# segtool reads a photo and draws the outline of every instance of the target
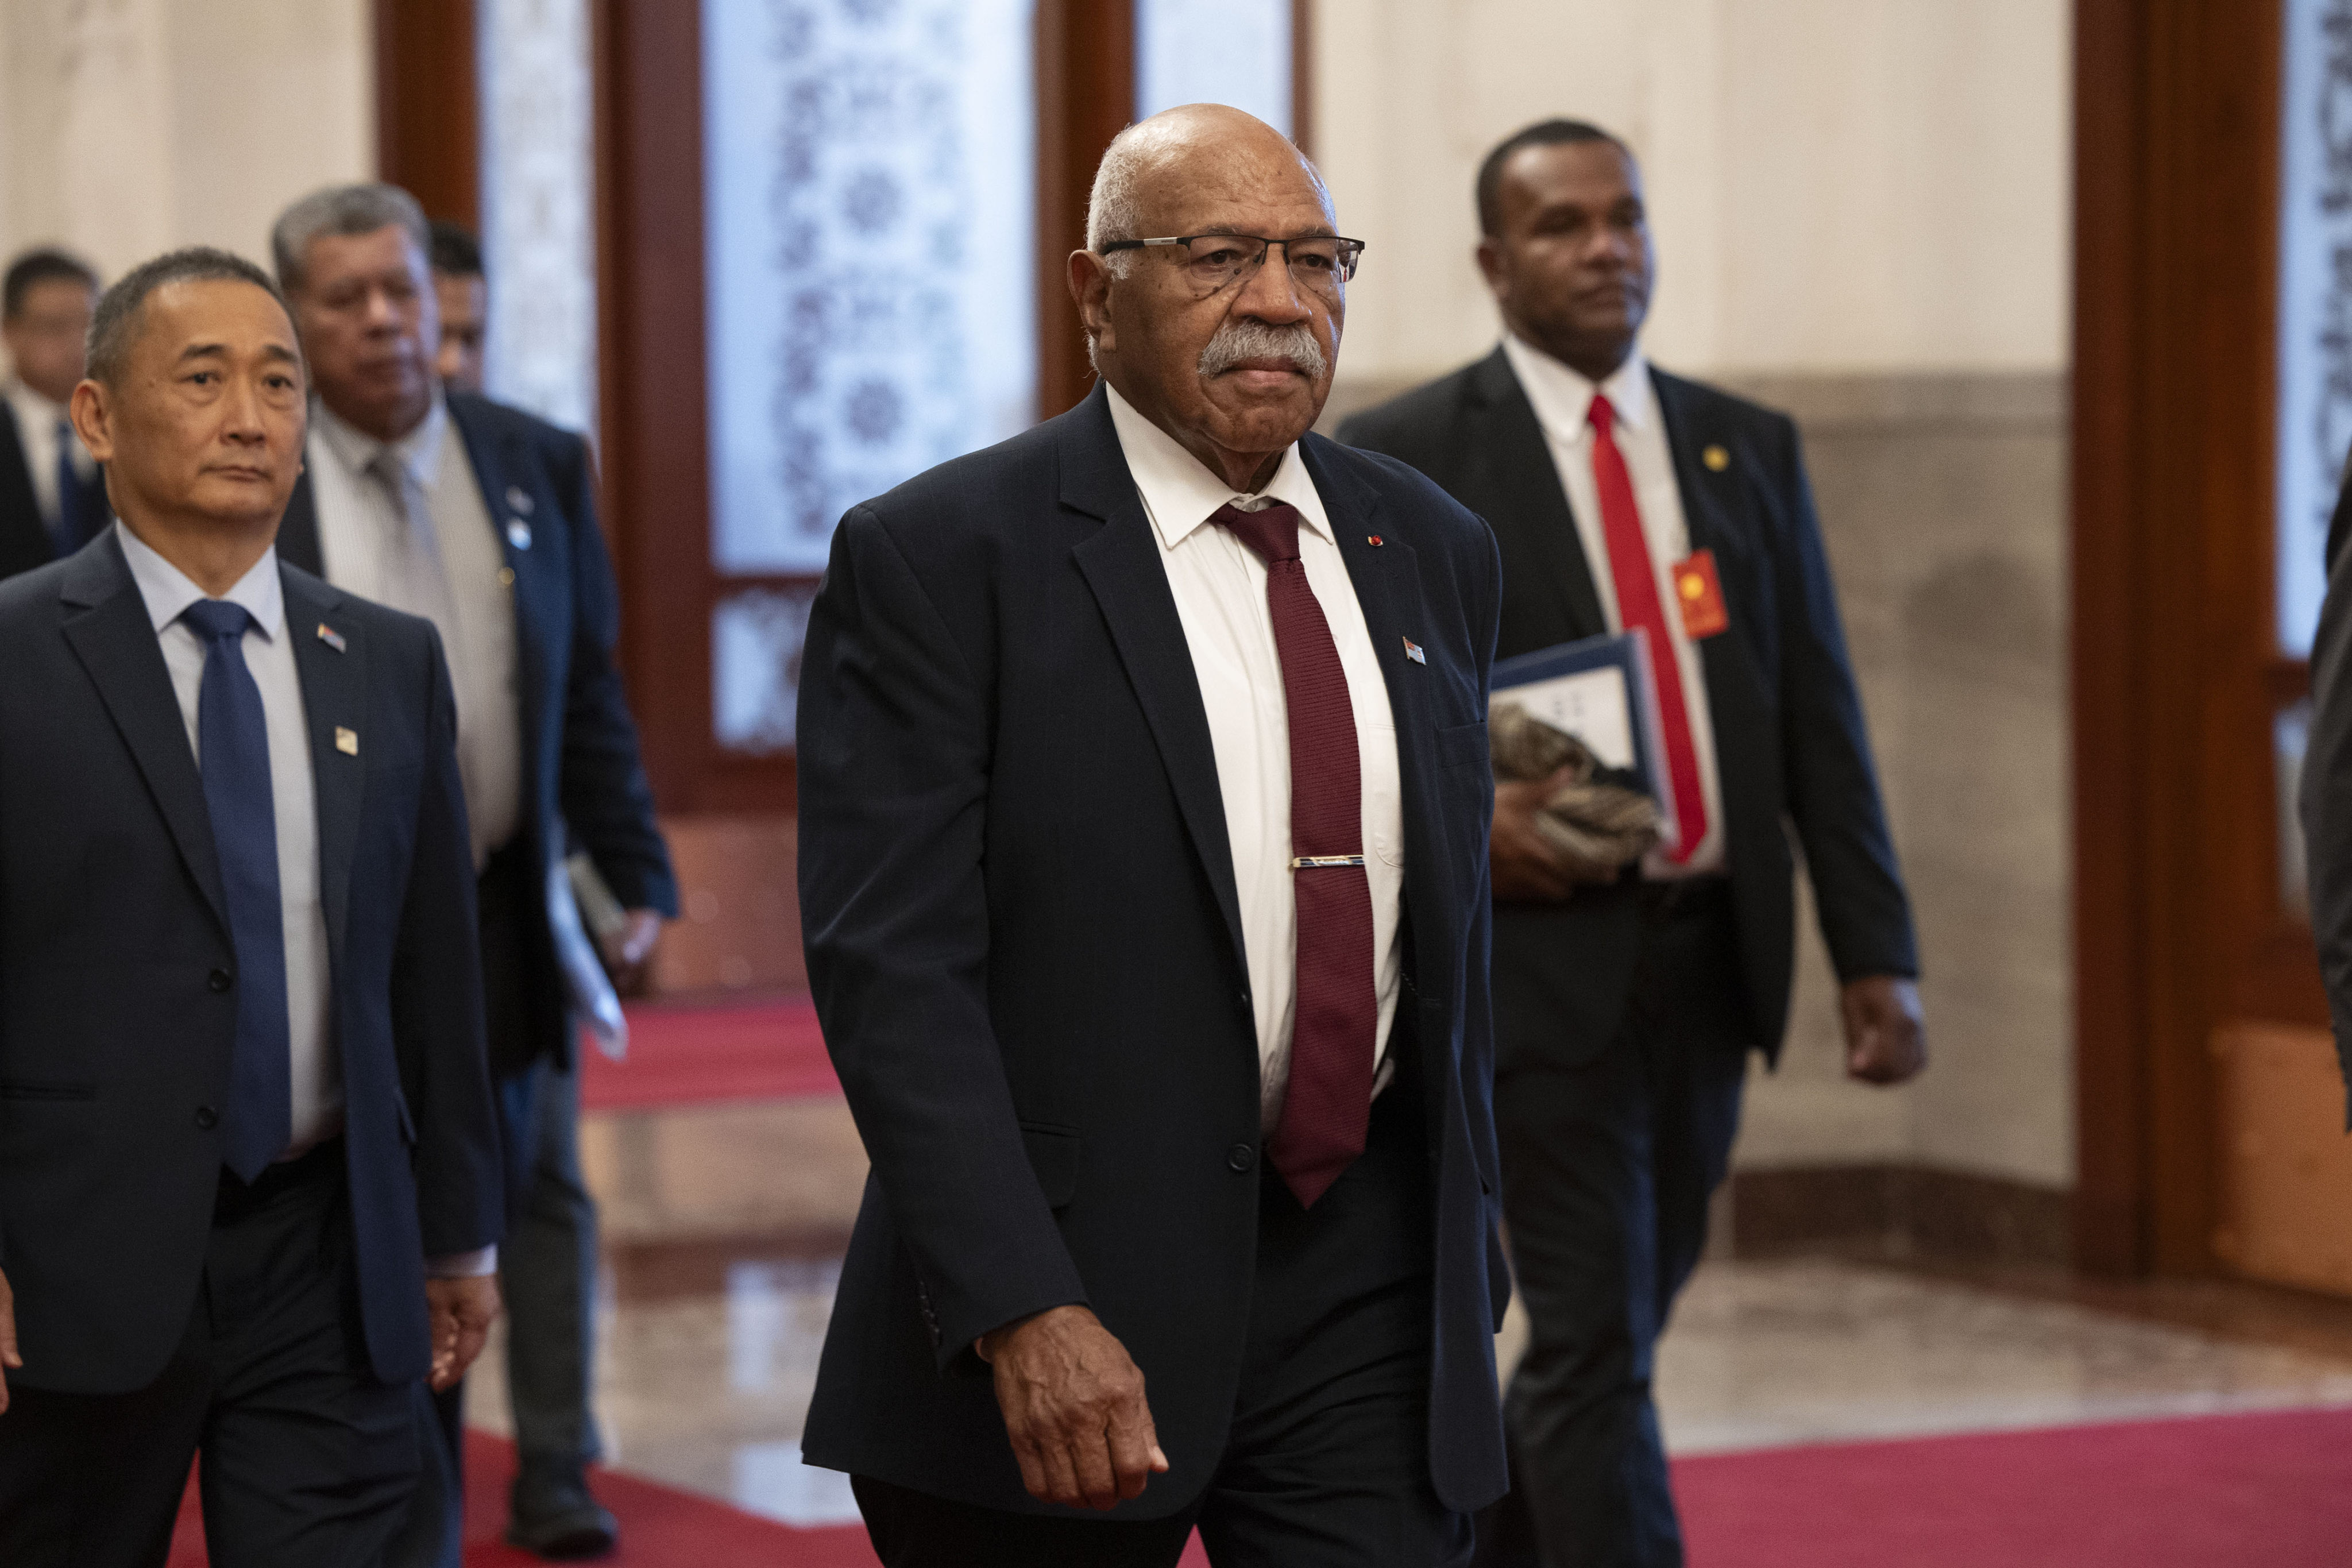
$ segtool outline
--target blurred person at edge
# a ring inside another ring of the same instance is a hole
[[[426,623],[338,591],[278,557],[272,543],[303,457],[306,382],[294,326],[269,277],[242,258],[198,247],[136,267],[100,300],[72,413],[120,518],[73,555],[0,585],[0,1561],[14,1568],[162,1568],[197,1454],[206,1541],[215,1564],[375,1565],[405,1517],[419,1471],[412,1389],[456,1386],[495,1319],[502,1174],[483,1043],[471,861],[456,752],[456,702],[437,638]]]
[[[1235,109],[1193,104],[1128,127],[1103,154],[1068,281],[1101,381],[1078,406],[1022,436],[932,469],[845,516],[810,620],[800,712],[801,897],[814,997],[874,1170],[842,1275],[802,1445],[806,1462],[847,1472],[877,1554],[891,1568],[1173,1568],[1194,1526],[1219,1568],[1455,1568],[1470,1559],[1472,1518],[1506,1483],[1492,1342],[1507,1282],[1496,1222],[1486,981],[1486,679],[1498,603],[1495,545],[1480,522],[1410,468],[1311,433],[1330,388],[1356,256],[1316,170],[1281,133]]]
[[[0,285],[0,344],[7,349],[11,374],[0,386],[0,578],[75,553],[106,521],[104,483],[97,464],[72,427],[67,405],[84,373],[85,342],[100,286],[95,269],[65,251],[46,247],[26,251],[11,262]]]
[[[578,1167],[576,1046],[565,972],[597,961],[564,946],[579,941],[564,865],[568,845],[583,847],[629,912],[602,954],[623,993],[641,987],[663,916],[676,913],[676,888],[613,653],[619,622],[615,585],[593,510],[593,470],[583,439],[513,407],[442,386],[433,369],[440,338],[427,226],[414,197],[392,185],[360,184],[322,189],[289,207],[273,228],[274,262],[294,311],[317,395],[304,476],[289,502],[280,551],[344,588],[430,618],[442,631],[457,691],[458,745],[478,874],[489,1059],[508,1162],[509,1236],[500,1277],[511,1326],[507,1367],[520,1468],[510,1496],[509,1542],[545,1556],[608,1551],[618,1527],[589,1489],[585,1468],[601,1452],[590,1404],[596,1215]],[[397,1567],[457,1561],[461,1526],[461,1395],[451,1390],[425,1413],[427,1468],[410,1531],[394,1548]]]
[[[1709,1195],[1725,1176],[1750,1052],[1775,1058],[1785,1030],[1793,962],[1792,824],[1840,981],[1849,1075],[1877,1085],[1906,1081],[1925,1065],[1915,940],[1794,426],[1785,416],[1649,365],[1637,345],[1655,269],[1639,166],[1621,140],[1582,121],[1549,121],[1523,129],[1491,152],[1477,175],[1478,259],[1506,325],[1502,343],[1485,360],[1347,421],[1340,438],[1412,462],[1494,527],[1507,584],[1498,658],[1638,626],[1647,632],[1657,678],[1668,795],[1680,836],[1622,875],[1564,864],[1533,828],[1548,783],[1501,784],[1492,837],[1499,1124],[1505,1211],[1531,1338],[1507,1399],[1515,1490],[1480,1521],[1481,1563],[1663,1568],[1684,1560],[1650,1387],[1655,1342],[1702,1249]]]
[[[441,325],[436,370],[446,390],[479,395],[483,390],[488,293],[479,242],[472,230],[453,222],[435,219],[430,226],[430,262]]]

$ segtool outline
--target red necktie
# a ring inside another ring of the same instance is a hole
[[[1594,433],[1592,468],[1621,621],[1625,629],[1645,630],[1655,679],[1669,784],[1679,837],[1669,857],[1678,864],[1687,862],[1707,835],[1708,820],[1678,657],[1662,606],[1654,568],[1627,467],[1612,436],[1615,411],[1607,397],[1595,394],[1589,405],[1588,420]]]
[[[1377,1016],[1371,900],[1363,856],[1359,741],[1343,666],[1298,552],[1298,511],[1279,502],[1253,512],[1225,505],[1213,518],[1262,559],[1267,567],[1267,598],[1286,693],[1291,769],[1291,852],[1297,928],[1295,1019],[1286,1099],[1266,1153],[1302,1206],[1311,1206],[1365,1147],[1373,1078]]]

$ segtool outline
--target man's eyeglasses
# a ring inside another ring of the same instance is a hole
[[[1208,298],[1241,279],[1255,276],[1274,246],[1282,246],[1292,281],[1334,302],[1342,296],[1345,282],[1353,277],[1366,242],[1335,236],[1315,236],[1283,240],[1246,235],[1206,234],[1191,236],[1114,240],[1100,246],[1101,255],[1141,247],[1175,247],[1179,264],[1198,298]]]

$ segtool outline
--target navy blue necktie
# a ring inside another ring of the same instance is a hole
[[[285,1150],[291,1138],[290,1042],[277,834],[266,720],[260,694],[243,656],[242,638],[253,618],[242,605],[224,600],[199,600],[182,617],[207,645],[197,710],[201,776],[222,876],[237,970],[236,1026],[223,1163],[248,1184]]]
[[[69,421],[61,417],[57,426],[58,519],[50,535],[58,559],[77,552],[89,536],[88,485],[73,461],[76,437]]]

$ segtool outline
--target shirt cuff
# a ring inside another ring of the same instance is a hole
[[[498,1266],[498,1247],[494,1245],[471,1251],[434,1257],[426,1258],[425,1270],[428,1279],[439,1279],[478,1278],[494,1273]]]

